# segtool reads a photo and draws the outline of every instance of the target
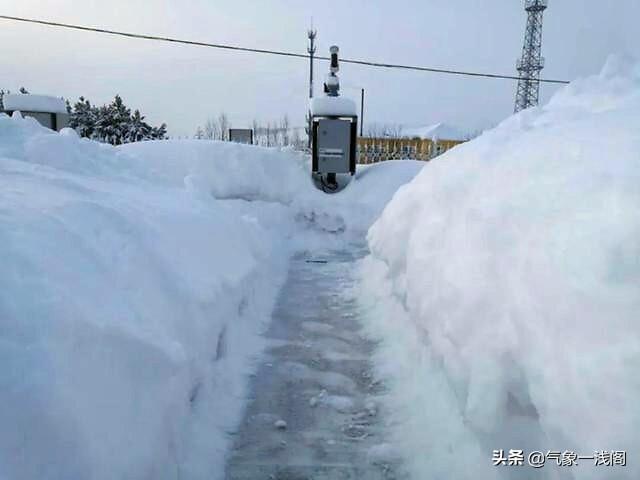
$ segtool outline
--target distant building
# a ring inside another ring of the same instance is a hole
[[[246,129],[230,128],[228,136],[229,141],[239,143],[248,144],[250,145],[254,143],[254,137],[252,129]]]
[[[363,164],[374,163],[385,160],[408,159],[428,161],[455,146],[468,140],[469,136],[452,127],[442,123],[438,123],[432,126],[408,129],[404,130],[401,135],[394,137],[378,137],[372,138],[362,137],[358,138],[358,145],[359,163]]]
[[[22,115],[34,118],[42,125],[53,130],[58,131],[68,126],[69,121],[69,117],[64,100],[61,98],[49,96],[29,94],[5,94],[2,99],[4,106],[3,113],[11,115],[18,110]]]

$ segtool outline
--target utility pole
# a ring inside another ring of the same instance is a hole
[[[360,137],[364,136],[363,135],[363,128],[364,120],[363,122],[364,116],[364,107],[365,89],[361,87],[361,103],[360,124]]]
[[[315,39],[317,35],[317,31],[313,29],[313,22],[310,29],[307,32],[309,43],[307,48],[307,52],[309,53],[310,64],[309,87],[309,100],[313,99],[313,67],[314,55],[316,51]],[[307,124],[308,147],[311,148],[312,127],[311,122],[311,115],[308,111]]]
[[[540,73],[544,66],[544,57],[541,56],[543,13],[548,5],[548,0],[525,0],[525,10],[527,13],[527,22],[525,31],[522,55],[516,62],[516,68],[519,75],[514,112],[518,112],[529,107],[538,105],[539,93],[539,83]]]

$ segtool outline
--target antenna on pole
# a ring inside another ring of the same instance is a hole
[[[317,31],[313,27],[313,16],[311,19],[311,25],[307,32],[307,36],[309,41],[307,48],[307,51],[309,55],[310,66],[309,75],[309,99],[313,99],[313,71],[314,57],[316,50],[315,40],[317,35]],[[307,123],[308,147],[311,148],[311,114],[309,113],[307,117]]]
[[[540,73],[544,66],[544,58],[541,54],[542,36],[543,14],[548,5],[548,0],[525,0],[524,4],[527,15],[527,22],[525,31],[522,55],[516,62],[516,68],[519,74],[514,113],[530,107],[538,105],[540,78]]]
[[[309,52],[310,65],[309,88],[309,98],[313,98],[313,65],[314,57],[316,50],[315,39],[317,35],[317,31],[313,29],[313,20],[311,20],[311,28],[307,31],[307,35],[309,42],[307,49],[308,54]]]

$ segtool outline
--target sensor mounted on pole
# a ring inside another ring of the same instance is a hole
[[[352,100],[339,96],[340,85],[337,73],[339,69],[338,46],[331,46],[330,51],[331,57],[329,71],[324,83],[325,97],[317,97],[311,100],[312,138],[312,175],[318,186],[326,192],[334,192],[349,183],[349,178],[355,174],[356,164],[357,123],[358,121],[356,105]]]

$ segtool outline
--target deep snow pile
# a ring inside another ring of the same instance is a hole
[[[142,153],[143,164],[135,167],[137,175],[168,186],[183,187],[203,198],[215,197],[220,200],[252,201],[256,200],[287,206],[291,215],[297,220],[295,232],[290,240],[293,248],[302,249],[330,248],[339,249],[350,243],[362,243],[362,237],[400,186],[412,179],[425,166],[424,162],[412,161],[393,161],[372,165],[360,165],[354,178],[346,189],[336,194],[326,194],[314,188],[310,175],[310,162],[306,157],[290,150],[271,149],[221,142],[194,141],[134,142],[120,147],[119,151],[133,154]],[[316,233],[332,233],[317,237]],[[146,159],[154,160],[150,164]]]
[[[135,171],[143,171],[143,160],[78,137],[69,129],[60,135],[41,128],[32,119],[12,119],[0,117],[0,332],[0,425],[0,478],[177,478],[206,478],[221,463],[226,445],[224,434],[240,410],[249,356],[260,349],[259,329],[268,319],[278,287],[283,280],[288,252],[281,240],[290,223],[283,211],[257,204],[251,209],[194,195],[187,189],[169,185],[170,170],[158,165],[154,167],[166,183],[140,179]]]
[[[545,107],[523,111],[484,135],[445,154],[428,165],[412,182],[401,188],[368,233],[371,255],[363,263],[364,292],[371,312],[370,332],[382,341],[378,357],[381,374],[390,384],[389,406],[394,412],[398,443],[415,478],[581,478],[640,478],[640,463],[633,459],[640,448],[640,221],[640,65],[612,57],[600,75],[577,81],[558,93]],[[594,467],[594,460],[581,460],[576,468],[548,465],[532,473],[524,467],[492,467],[492,450],[525,449],[525,456],[532,450],[567,450],[590,456],[596,451],[628,451],[628,467]]]
[[[346,192],[330,197],[312,189],[304,159],[294,153],[207,141],[149,142],[116,148],[79,138],[69,129],[59,134],[40,127],[33,119],[0,115],[0,423],[0,479],[216,479],[221,475],[229,436],[241,414],[252,357],[262,350],[260,331],[268,322],[278,289],[285,277],[288,258],[295,248],[330,248],[366,229],[396,188],[417,173],[420,165],[396,163],[397,168],[370,168]],[[378,193],[373,203],[370,188]]]

